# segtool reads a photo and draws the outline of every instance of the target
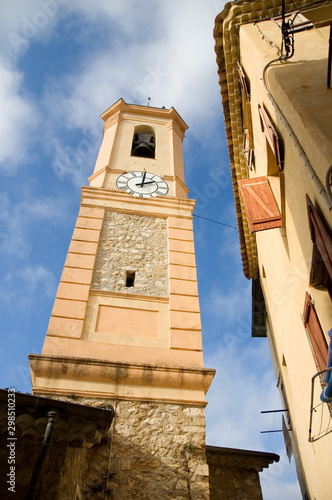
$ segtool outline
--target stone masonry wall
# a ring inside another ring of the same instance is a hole
[[[58,500],[74,499],[77,486],[80,492],[78,498],[82,500],[90,499],[153,500],[159,499],[196,500],[209,500],[209,481],[205,450],[205,420],[203,407],[168,403],[148,402],[118,401],[115,406],[115,419],[106,439],[89,449],[68,448],[67,454],[60,480]],[[79,403],[93,404],[85,400]]]
[[[248,456],[237,457],[232,454],[223,454],[222,456],[212,453],[207,450],[207,459],[209,467],[210,495],[210,500],[228,499],[245,500],[262,500],[262,494],[258,470],[253,464],[254,460],[248,451]]]
[[[168,296],[168,255],[167,220],[162,218],[106,211],[99,246],[92,282],[92,288],[98,290],[164,297]],[[134,286],[126,287],[126,276],[128,270],[136,272]]]

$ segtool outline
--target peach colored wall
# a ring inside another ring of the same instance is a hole
[[[47,335],[66,337],[80,338],[83,330],[83,321],[85,316],[88,297],[97,248],[97,244],[104,215],[104,209],[81,206],[77,221],[65,263],[48,328]]]
[[[105,306],[101,305],[98,310],[98,315],[96,325],[96,332],[107,333],[111,330],[113,335],[141,337],[149,337],[158,338],[158,326],[159,322],[158,315],[158,311],[154,311],[141,309],[129,309],[126,307]]]

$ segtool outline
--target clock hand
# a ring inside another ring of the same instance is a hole
[[[155,183],[155,181],[148,181],[144,182],[144,184],[140,182],[141,183],[136,184],[136,186],[144,187],[144,185],[151,184]]]
[[[143,178],[142,177],[141,187],[143,187],[146,175],[146,171],[144,171]]]

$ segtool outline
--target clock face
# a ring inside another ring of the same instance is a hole
[[[126,192],[135,197],[146,198],[150,198],[158,196],[165,196],[168,192],[168,184],[162,178],[155,174],[144,171],[130,171],[132,172],[127,172],[119,176],[116,182],[117,188]]]

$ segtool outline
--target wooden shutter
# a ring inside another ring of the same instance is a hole
[[[258,106],[260,117],[262,131],[265,133],[267,140],[272,150],[275,157],[276,163],[281,171],[282,168],[281,163],[279,137],[267,113],[262,105],[258,104]]]
[[[245,179],[238,181],[239,186],[249,225],[250,231],[253,232],[281,227],[281,216],[267,177],[262,176],[250,179]]]
[[[249,133],[247,129],[244,130],[243,143],[243,154],[245,158],[248,167],[251,171],[253,169],[253,165],[254,153],[250,145],[250,138]]]
[[[332,279],[332,241],[330,236],[317,210],[312,203],[308,195],[306,195],[308,214],[309,225],[311,236],[312,242],[316,245],[320,255],[323,261],[331,279]]]
[[[250,93],[248,88],[245,74],[243,69],[241,65],[238,60],[237,65],[238,69],[239,77],[240,84],[245,94],[246,100],[249,101],[250,99]]]
[[[328,353],[328,346],[319,321],[314,305],[308,292],[306,292],[303,316],[304,325],[306,329],[308,334],[315,359],[319,371],[326,368],[327,357]]]

